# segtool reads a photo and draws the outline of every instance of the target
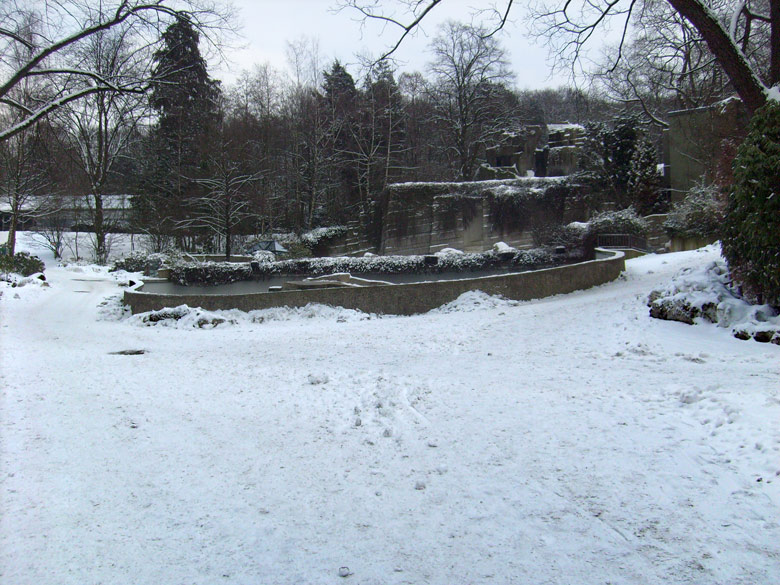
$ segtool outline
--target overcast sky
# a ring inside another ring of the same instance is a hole
[[[353,75],[360,74],[357,53],[377,56],[399,37],[397,29],[384,28],[377,22],[368,23],[362,30],[355,11],[334,12],[335,0],[232,0],[239,13],[243,47],[228,50],[229,66],[213,67],[212,75],[230,84],[242,69],[251,70],[254,64],[269,63],[278,69],[287,69],[286,42],[306,37],[318,39],[323,64],[328,65],[335,57],[346,64]],[[509,57],[516,76],[516,87],[520,89],[555,87],[566,84],[567,76],[559,74],[551,79],[546,48],[532,43],[525,35],[526,26],[519,17],[522,4],[517,3],[515,22],[509,23],[500,39]],[[415,38],[407,38],[396,55],[400,71],[424,71],[428,58],[426,49],[440,22],[449,19],[471,22],[471,6],[488,6],[489,2],[476,0],[448,0],[431,12],[424,22],[424,27]]]

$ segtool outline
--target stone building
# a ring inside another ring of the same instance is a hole
[[[485,148],[485,157],[486,163],[480,170],[479,179],[533,176],[540,177],[570,175],[577,171],[578,163],[578,153],[584,139],[585,131],[584,127],[578,124],[561,123],[563,124],[534,125],[524,126],[512,131],[503,132],[496,143]]]

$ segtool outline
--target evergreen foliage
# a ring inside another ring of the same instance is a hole
[[[205,60],[199,51],[199,35],[187,15],[182,15],[162,33],[163,47],[154,54],[155,67],[153,72],[155,81],[150,102],[159,115],[158,129],[161,135],[168,140],[186,139],[191,140],[209,130],[216,118],[217,102],[220,92],[218,83],[209,77]]]
[[[724,219],[725,205],[724,199],[719,189],[715,186],[702,183],[690,189],[683,200],[673,206],[663,225],[670,235],[685,238],[710,238],[714,240],[720,238]]]
[[[179,229],[188,200],[198,195],[199,189],[192,179],[199,177],[204,169],[209,139],[213,137],[218,118],[219,83],[209,77],[205,60],[198,49],[199,35],[187,15],[179,15],[162,35],[163,45],[154,55],[154,81],[149,102],[159,117],[148,143],[149,158],[146,162],[142,184],[143,196],[135,198],[139,218],[149,227],[152,234],[177,232],[181,239],[183,232]]]
[[[589,232],[594,235],[609,234],[626,234],[642,236],[646,235],[648,231],[648,224],[642,217],[638,216],[633,208],[631,207],[623,210],[610,212],[603,212],[592,218],[589,222]]]
[[[762,301],[780,307],[780,104],[770,101],[755,112],[751,121],[748,135],[739,149],[734,164],[734,187],[730,195],[724,227],[723,250],[733,277],[743,285],[745,293],[750,296],[763,297]]]
[[[657,170],[657,159],[656,150],[652,143],[645,137],[641,137],[636,141],[629,168],[628,187],[629,197],[641,215],[648,215],[654,213],[660,213],[664,211],[662,201],[659,200],[660,182]]]
[[[658,211],[657,206],[659,190],[659,182],[656,171],[656,152],[653,146],[640,130],[640,121],[636,116],[616,118],[610,125],[602,123],[586,125],[586,138],[582,151],[581,162],[585,178],[589,180],[590,187],[602,200],[614,203],[623,209],[633,205],[640,213],[647,214]]]
[[[12,273],[19,274],[26,277],[38,273],[42,273],[45,267],[43,262],[37,256],[33,256],[26,252],[19,252],[13,255],[0,254],[0,272],[5,273]]]

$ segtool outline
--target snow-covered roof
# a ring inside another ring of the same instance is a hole
[[[574,124],[567,122],[563,123],[555,123],[547,125],[548,132],[560,132],[572,130],[585,131],[584,126],[578,124]]]
[[[24,197],[21,208],[23,212],[30,212],[34,211],[50,201],[54,201],[64,209],[73,208],[87,208],[91,205],[86,196],[74,195],[29,195]],[[102,195],[103,207],[106,210],[114,209],[125,210],[129,210],[132,206],[132,199],[133,195],[127,194]],[[3,197],[0,201],[0,212],[10,213],[11,209],[10,202],[7,197]]]

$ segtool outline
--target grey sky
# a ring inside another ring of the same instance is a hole
[[[324,65],[336,58],[348,65],[353,74],[359,73],[357,54],[378,55],[398,38],[398,31],[375,22],[368,23],[362,30],[355,11],[334,12],[335,0],[232,0],[239,13],[244,48],[230,50],[228,56],[231,62],[226,66],[215,68],[211,74],[230,84],[242,69],[251,69],[253,65],[268,62],[278,69],[287,69],[286,43],[305,36],[317,38]],[[516,86],[521,89],[557,87],[566,83],[565,74],[550,79],[546,48],[535,44],[525,37],[525,25],[519,18],[519,5],[513,22],[508,24],[500,39],[510,58],[513,70],[516,74]],[[449,19],[469,22],[473,11],[470,7],[489,4],[478,0],[448,0],[430,13],[424,24],[424,28],[413,38],[407,38],[396,55],[401,71],[424,71],[427,60],[426,48],[439,23]]]

